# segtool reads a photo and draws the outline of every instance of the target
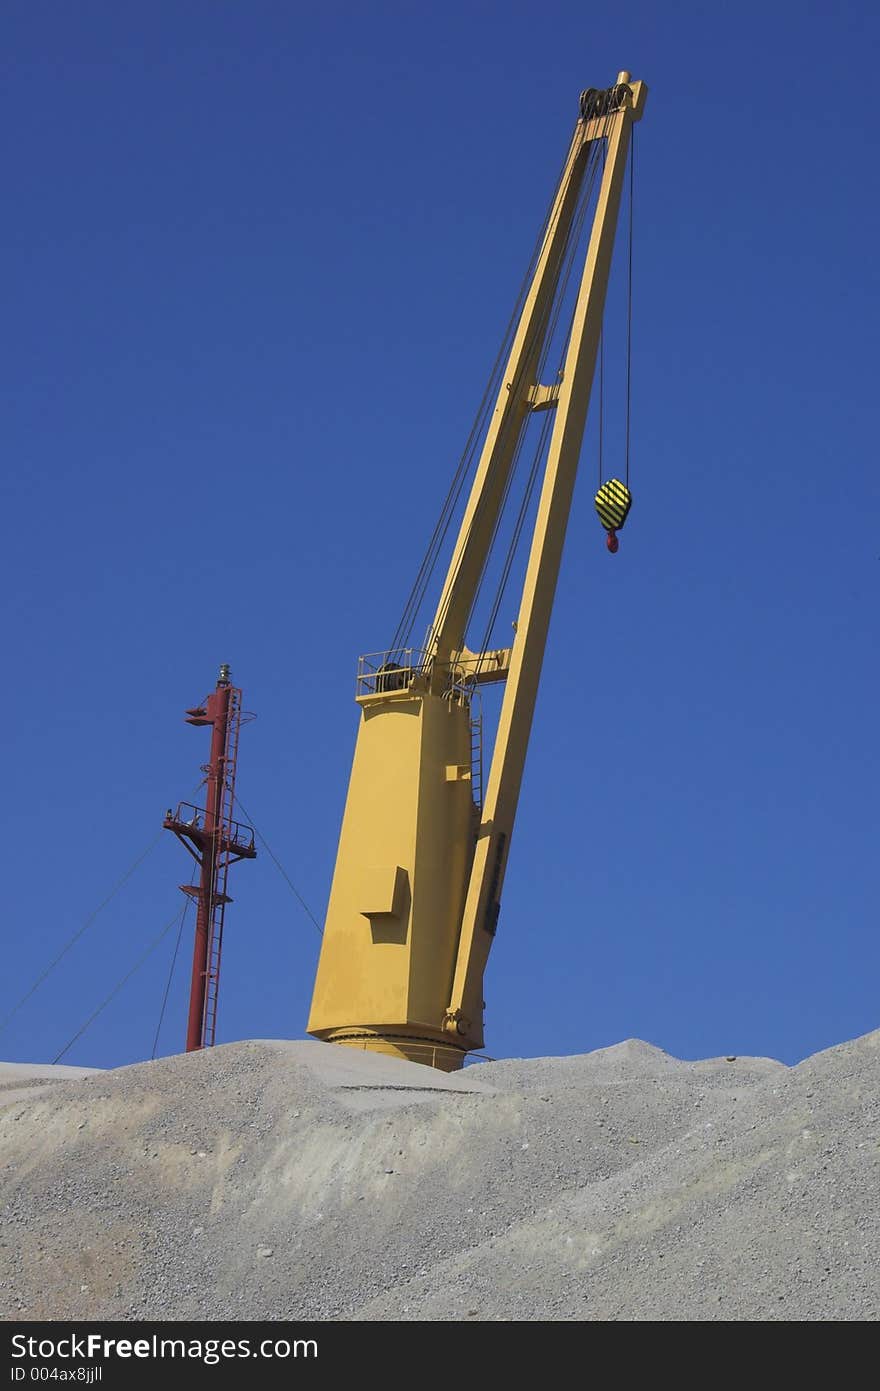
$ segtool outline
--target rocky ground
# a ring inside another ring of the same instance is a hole
[[[4,1318],[460,1320],[875,1320],[880,1312],[880,1032],[820,1053],[792,1069],[765,1058],[684,1062],[634,1040],[583,1056],[476,1064],[451,1078],[417,1065],[313,1042],[246,1042],[107,1072],[6,1066],[0,1070],[0,1305]]]

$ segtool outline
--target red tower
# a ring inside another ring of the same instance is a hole
[[[199,885],[180,885],[183,892],[196,900],[197,913],[186,1043],[187,1052],[214,1045],[225,909],[230,900],[226,891],[229,866],[242,859],[253,859],[256,855],[253,829],[236,821],[233,816],[238,745],[242,713],[242,692],[230,684],[230,667],[223,664],[216,687],[201,706],[186,710],[186,722],[196,726],[212,726],[210,760],[204,767],[206,795],[204,809],[180,802],[175,813],[169,808],[162,825],[175,833],[199,866]]]

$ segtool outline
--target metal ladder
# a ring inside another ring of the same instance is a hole
[[[475,714],[472,707],[472,717],[470,721],[471,779],[472,798],[478,811],[482,811],[483,797],[483,751],[482,728],[482,711],[478,708]]]

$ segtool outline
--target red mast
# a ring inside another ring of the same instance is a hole
[[[195,860],[200,870],[198,885],[180,885],[182,891],[197,900],[197,913],[186,1043],[187,1052],[214,1045],[224,920],[226,904],[232,901],[226,893],[229,866],[239,860],[256,858],[253,829],[234,820],[233,810],[239,734],[242,717],[242,692],[230,684],[230,667],[223,664],[216,687],[203,704],[186,711],[186,722],[196,726],[212,725],[210,760],[204,767],[207,805],[203,808],[180,802],[175,813],[169,808],[162,825],[172,830]]]

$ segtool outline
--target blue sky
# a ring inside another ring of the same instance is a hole
[[[876,717],[878,200],[871,73],[880,20],[870,4],[635,4],[600,11],[571,3],[443,4],[154,3],[148,6],[8,0],[2,17],[4,166],[2,370],[5,762],[3,824],[6,958],[0,1015],[10,1008],[158,833],[165,806],[192,793],[208,740],[181,721],[227,660],[257,718],[243,733],[238,791],[256,824],[317,916],[324,913],[356,728],[355,658],[389,642],[477,405],[571,132],[581,88],[606,85],[625,67],[651,87],[635,167],[632,515],[612,560],[593,512],[595,412],[587,433],[486,994],[487,1051],[494,1056],[578,1053],[637,1035],[683,1057],[755,1053],[790,1061],[877,1027]],[[176,912],[187,856],[167,833],[0,1037],[0,1057],[51,1060]],[[220,1039],[302,1036],[320,939],[267,854],[235,870],[220,1001]],[[64,1059],[106,1067],[149,1057],[173,946],[173,931]],[[159,1051],[182,1046],[191,937],[186,931]],[[609,459],[621,457],[620,354],[608,368]],[[624,310],[618,266],[609,301],[609,343]]]

